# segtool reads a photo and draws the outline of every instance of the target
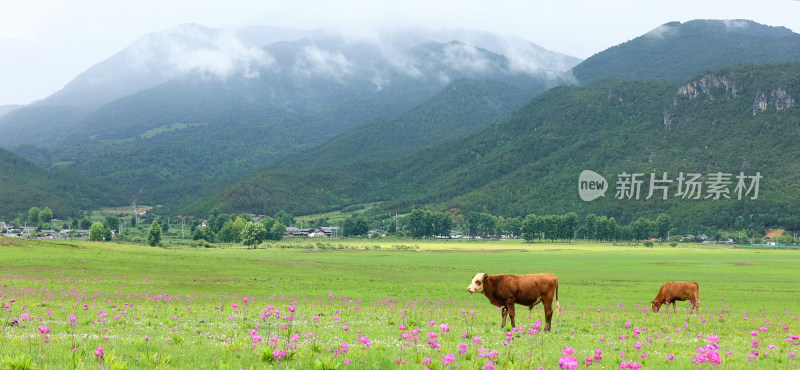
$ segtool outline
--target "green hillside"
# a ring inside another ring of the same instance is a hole
[[[396,117],[372,120],[357,126],[317,146],[281,158],[270,165],[271,171],[258,173],[211,196],[199,199],[184,210],[201,212],[217,206],[215,198],[220,200],[224,209],[249,209],[253,212],[274,213],[282,209],[292,209],[299,213],[310,213],[320,209],[331,210],[347,206],[352,200],[351,192],[365,189],[367,179],[361,177],[362,171],[383,167],[389,160],[404,157],[424,147],[461,139],[479,131],[509,116],[512,111],[522,106],[538,90],[525,90],[503,82],[468,80],[456,80],[424,103]],[[316,184],[334,184],[324,189],[318,188]]]
[[[482,130],[494,123],[506,119],[509,115],[538,93],[540,89],[523,89],[504,82],[485,80],[481,81],[463,79],[455,81],[425,102],[400,115],[368,121],[342,133],[318,146],[275,162],[271,167],[275,169],[290,170],[301,168],[305,171],[312,170],[340,169],[355,166],[364,166],[363,161],[374,162],[405,156],[427,146],[460,139]]]
[[[96,209],[103,205],[125,204],[128,200],[122,197],[120,192],[102,181],[88,178],[82,175],[70,171],[42,169],[26,159],[0,148],[0,219],[6,219],[20,215],[32,207],[48,207],[52,209],[55,217],[65,219],[71,216],[82,215],[82,210]]]
[[[589,84],[601,78],[614,78],[660,80],[677,82],[685,80],[706,70],[743,63],[772,63],[800,61],[800,35],[784,27],[772,27],[745,20],[694,20],[685,23],[673,22],[665,24],[642,36],[600,52],[587,59],[572,70],[575,77],[583,84]]]
[[[295,201],[302,209],[283,208],[289,211],[305,212],[356,203],[382,201],[382,208],[391,212],[403,212],[415,207],[435,205],[439,209],[458,209],[462,212],[485,211],[500,215],[521,216],[528,214],[596,213],[628,222],[639,217],[669,213],[677,226],[700,225],[727,227],[758,225],[800,228],[800,220],[793,211],[800,200],[797,182],[799,168],[793,159],[800,156],[800,115],[793,99],[800,95],[800,63],[769,65],[743,65],[711,71],[681,83],[611,80],[585,87],[557,87],[537,96],[509,119],[462,140],[430,147],[406,157],[369,166],[348,168],[344,173],[304,173],[300,167],[289,175],[273,176],[273,181],[290,177],[300,186],[293,188]],[[730,199],[705,199],[705,191],[699,200],[677,197],[677,178],[680,173],[701,173],[704,189],[710,184],[709,173],[731,173]],[[270,177],[263,173],[250,182],[235,185],[220,197],[222,207],[235,205],[239,210],[276,201],[269,184],[260,189],[259,179]],[[578,177],[584,169],[596,171],[608,180],[611,190],[595,201],[585,202],[578,197]],[[648,178],[639,200],[615,197],[614,186],[620,173],[641,173]],[[761,175],[759,198],[737,200],[734,188],[740,171],[749,176]],[[661,200],[661,191],[645,201],[651,172],[660,178],[665,171],[672,181],[667,200]],[[329,194],[334,203],[301,201],[306,193]],[[256,189],[248,193],[253,202],[241,202],[243,188]],[[291,192],[278,193],[278,197],[292,196]]]
[[[465,90],[453,94],[467,99],[478,99],[486,91],[481,114],[470,118],[479,125],[472,128],[468,122],[456,133],[432,132],[451,137],[462,137],[504,117],[533,94],[544,90],[549,83],[564,83],[548,74],[523,73],[514,68],[507,57],[458,42],[421,44],[406,51],[413,64],[402,69],[384,55],[376,44],[348,44],[339,39],[321,41],[280,42],[264,47],[275,59],[275,64],[260,69],[257,77],[231,77],[224,80],[189,75],[110,102],[84,117],[77,131],[58,140],[58,145],[39,151],[20,148],[20,154],[31,155],[39,163],[65,167],[114,184],[130,197],[137,197],[143,202],[172,206],[193,201],[217,186],[223,186],[263,168],[281,158],[321,144],[340,133],[365,122],[397,116],[425,102],[448,86],[449,82],[466,78],[494,81],[498,87],[464,84],[451,86]],[[442,101],[446,106],[412,114],[425,115],[428,127],[435,128],[438,121],[456,119],[458,114],[440,113],[477,102]],[[319,53],[336,58],[322,62],[310,58]],[[453,58],[461,52],[469,53],[470,60]]]

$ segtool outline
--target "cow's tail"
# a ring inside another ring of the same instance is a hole
[[[556,302],[554,312],[557,314],[559,314],[561,310],[558,295],[558,281],[556,281],[555,292],[555,298]]]

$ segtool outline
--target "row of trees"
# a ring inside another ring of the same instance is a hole
[[[655,237],[665,241],[669,238],[672,227],[671,217],[661,213],[655,220],[640,218],[627,225],[621,225],[613,218],[588,214],[583,221],[573,212],[560,215],[549,215],[539,216],[531,213],[524,218],[505,218],[482,212],[470,212],[464,217],[444,212],[416,209],[403,219],[404,230],[413,238],[438,237],[449,237],[451,229],[456,228],[461,230],[471,237],[493,238],[508,237],[523,237],[526,241],[547,240],[569,241],[575,238],[602,241],[633,240],[639,241]]]
[[[255,245],[259,244],[264,240],[281,240],[285,234],[286,225],[278,219],[268,216],[266,216],[257,223],[248,215],[238,215],[224,214],[215,209],[213,209],[207,220],[205,227],[201,227],[199,220],[193,221],[191,229],[193,240],[204,240],[208,242],[244,243],[246,245]],[[288,214],[281,217],[285,220],[293,220]]]
[[[374,214],[367,211],[352,215],[340,222],[339,236],[348,237],[367,236],[370,229],[379,229],[383,233],[416,238],[439,237],[450,237],[452,230],[460,231],[465,236],[482,238],[521,237],[528,241],[549,240],[569,241],[575,238],[602,241],[645,240],[650,238],[677,240],[680,236],[674,228],[670,216],[661,213],[654,219],[641,217],[625,225],[618,223],[615,218],[590,214],[581,220],[574,212],[558,215],[538,215],[530,214],[525,217],[502,217],[483,212],[471,212],[464,214],[415,209],[405,217]],[[210,242],[241,243],[254,246],[265,240],[280,240],[285,236],[286,222],[294,222],[294,217],[282,211],[273,217],[267,216],[257,222],[248,214],[225,214],[214,208],[203,225],[198,217],[189,221],[192,239]],[[137,216],[131,216],[130,220],[108,214],[102,221],[90,223],[89,219],[71,219],[72,229],[90,229],[90,240],[112,240],[112,230],[120,230],[123,221],[127,221],[126,227],[136,227]],[[161,241],[161,234],[169,231],[169,220],[178,218],[155,215],[149,212],[138,216],[142,223],[149,222],[151,226],[147,232],[148,245],[153,240]],[[759,233],[743,230],[735,233],[709,228],[704,228],[696,233],[707,233],[712,240],[729,239],[742,242],[759,238]],[[33,207],[28,213],[28,221],[51,221],[52,215],[48,208]],[[317,226],[331,225],[326,218],[312,222]],[[153,225],[158,225],[160,233],[155,238]],[[65,229],[70,225],[64,223]]]
[[[405,225],[411,236],[417,238],[440,236],[449,237],[453,224],[452,218],[450,214],[419,209],[415,209],[406,218]]]

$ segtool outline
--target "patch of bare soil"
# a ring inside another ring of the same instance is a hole
[[[252,260],[259,261],[265,261],[282,263],[295,264],[315,264],[319,262],[310,261],[294,260],[277,259],[263,258],[257,258],[259,259],[254,259]]]
[[[459,250],[445,249],[443,250],[420,250],[419,253],[497,253],[520,252],[529,252],[529,250],[523,249],[501,249],[479,250]]]
[[[672,266],[702,267],[727,265],[730,266],[749,266],[754,264],[754,262],[708,262],[708,264],[689,264],[685,263],[665,262],[657,262],[653,264],[659,265]]]

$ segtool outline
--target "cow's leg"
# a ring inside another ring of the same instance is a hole
[[[698,297],[694,296],[691,301],[692,303],[692,308],[691,306],[690,315],[694,310],[696,306],[697,308],[698,314],[700,311],[700,305]]]
[[[675,314],[676,312],[677,300],[674,300],[670,303],[672,303],[673,309],[673,313]]]
[[[552,300],[547,300],[546,298],[543,302],[544,309],[545,315],[545,326],[544,330],[545,332],[549,332],[551,328],[551,321],[553,313],[552,302]]]
[[[507,314],[508,316],[508,311],[506,307],[502,307],[502,319],[501,328],[505,328],[506,320]],[[513,316],[512,318],[512,323],[513,321]]]
[[[508,312],[510,319],[512,328],[516,327],[515,324],[515,304],[513,303],[506,305],[507,309],[508,307]],[[502,326],[505,327],[505,326],[506,325]]]

